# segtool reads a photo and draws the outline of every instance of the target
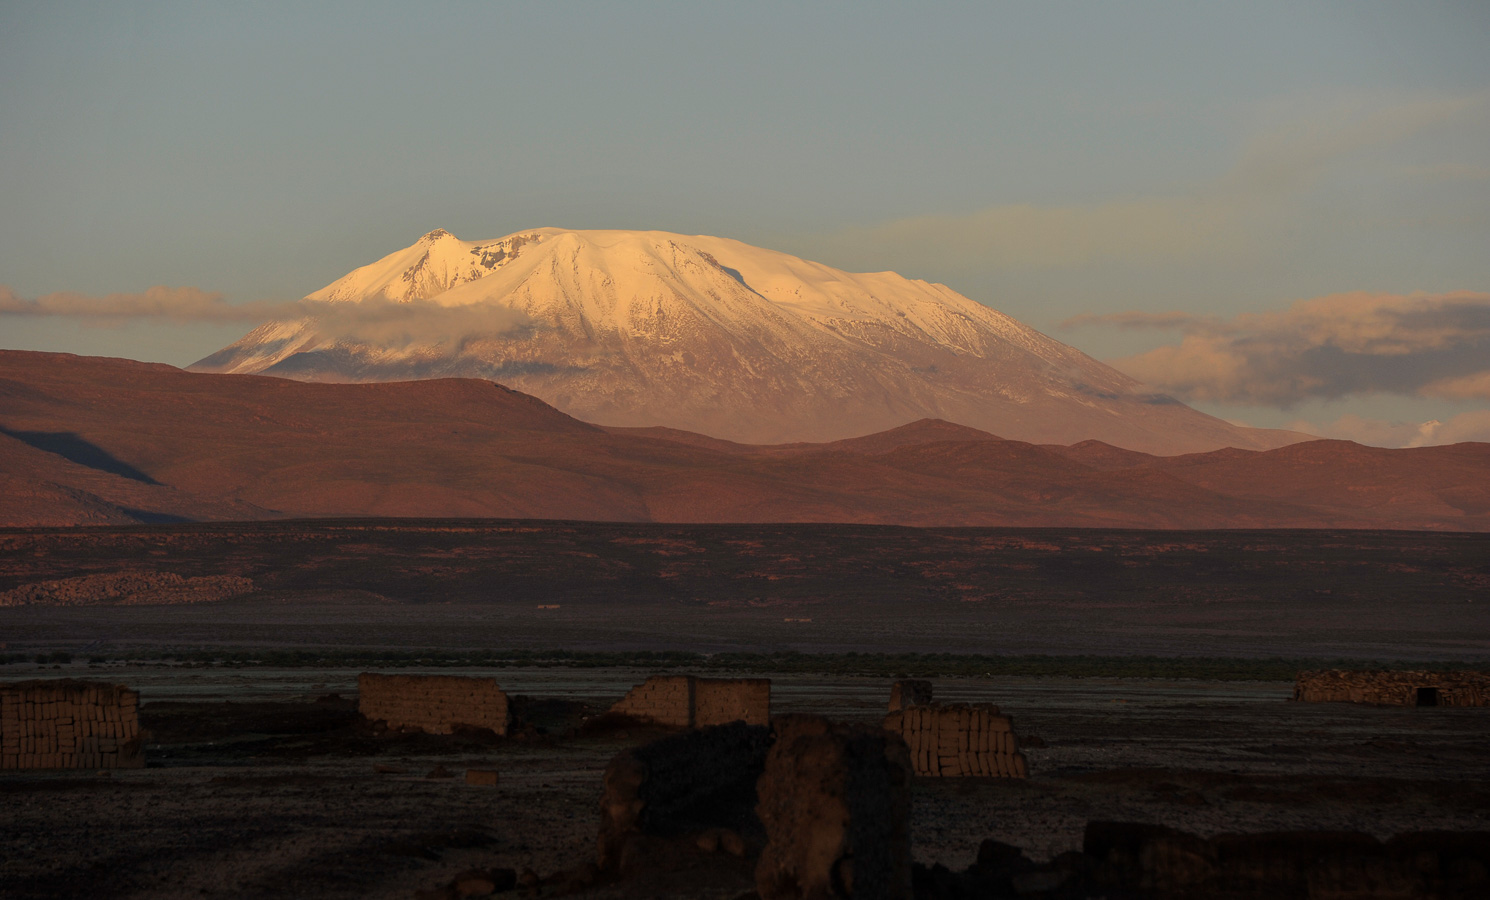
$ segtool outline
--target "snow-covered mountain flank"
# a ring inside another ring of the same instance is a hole
[[[387,381],[459,376],[489,378],[538,397],[585,421],[614,426],[667,426],[747,443],[830,440],[879,431],[923,418],[939,418],[1028,442],[1067,444],[1092,439],[1160,455],[1238,446],[1258,450],[1288,444],[1304,436],[1237,427],[1154,393],[1112,368],[946,287],[887,273],[856,274],[723,238],[634,231],[578,231],[544,228],[471,243],[440,230],[307,296],[316,314],[297,321],[271,322],[190,367],[202,372],[259,373],[313,381]]]

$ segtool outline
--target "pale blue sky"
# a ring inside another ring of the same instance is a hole
[[[225,293],[231,301],[299,297],[439,226],[471,240],[531,227],[642,228],[725,235],[852,269],[888,269],[944,283],[1109,361],[1179,340],[1174,331],[1059,325],[1072,316],[1177,310],[1229,319],[1332,293],[1490,292],[1490,2],[806,4],[588,3],[500,4],[0,3],[0,283],[27,299],[62,290],[104,295],[169,284]],[[245,325],[138,322],[106,328],[79,319],[0,315],[0,346],[101,353],[186,364],[237,337]],[[1347,414],[1409,423],[1487,409],[1490,396],[1435,397],[1377,386],[1341,397],[1198,402],[1203,408],[1261,425]]]

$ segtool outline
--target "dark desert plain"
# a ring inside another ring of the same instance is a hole
[[[0,775],[3,897],[457,896],[462,872],[531,871],[527,896],[742,897],[755,887],[749,860],[693,848],[617,881],[592,873],[603,773],[616,754],[666,736],[662,728],[603,716],[629,688],[656,673],[772,678],[772,714],[811,713],[846,722],[878,723],[895,677],[930,678],[941,702],[994,702],[1012,719],[1031,772],[1028,779],[915,778],[910,830],[917,862],[964,870],[989,838],[1020,848],[1032,861],[1072,859],[1094,819],[1163,824],[1205,837],[1238,832],[1480,833],[1490,829],[1490,720],[1481,709],[1291,703],[1295,672],[1322,667],[1483,668],[1490,657],[1490,565],[1484,444],[1396,451],[1319,440],[1278,449],[1154,457],[1096,443],[1037,447],[934,420],[828,445],[745,446],[663,429],[599,429],[495,384],[470,381],[325,386],[52,354],[3,353],[5,517],[0,536],[0,673],[8,680],[74,678],[124,683],[140,691],[145,768]],[[384,732],[356,713],[358,672],[492,676],[513,697],[509,735]],[[1068,883],[1026,878],[1021,896],[1083,896]],[[497,788],[465,784],[465,769],[498,770]],[[502,510],[505,518],[460,518],[471,508]]]

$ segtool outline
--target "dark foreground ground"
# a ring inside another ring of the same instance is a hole
[[[593,859],[603,767],[615,753],[655,732],[572,733],[651,672],[646,669],[441,667],[430,671],[494,675],[508,692],[538,698],[522,708],[532,728],[511,739],[376,735],[354,715],[355,674],[411,650],[417,659],[508,649],[607,651],[761,652],[1103,656],[1109,675],[1140,654],[1195,662],[1148,672],[1217,672],[1213,659],[1452,661],[1483,668],[1490,659],[1490,535],[1334,531],[1169,532],[798,526],[679,526],[409,520],[305,522],[0,531],[0,592],[47,580],[123,572],[252,578],[254,590],[233,600],[187,605],[0,607],[0,678],[101,678],[141,689],[150,764],[145,770],[0,775],[0,897],[409,897],[471,867],[510,867],[546,875]],[[1006,841],[1039,861],[1078,848],[1088,819],[1163,823],[1203,835],[1295,829],[1351,829],[1384,837],[1409,830],[1490,830],[1490,709],[1392,709],[1288,702],[1292,682],[1069,677],[1045,664],[1045,677],[938,678],[937,699],[992,701],[1013,715],[1032,767],[1028,782],[926,779],[915,784],[914,844],[917,859],[963,869],[986,837]],[[871,721],[882,716],[895,666],[861,662],[814,672],[750,668],[773,679],[773,709]],[[744,867],[718,855],[698,863],[714,872],[714,887],[656,885],[655,896],[737,898],[752,886]],[[146,659],[214,657],[255,661],[252,666],[147,664]],[[499,769],[498,788],[465,785],[466,768]],[[906,674],[984,674],[966,662]],[[266,665],[286,650],[301,653],[296,669]],[[305,660],[366,658],[355,667]]]
[[[656,736],[645,729],[576,736],[569,731],[649,674],[638,670],[509,669],[496,673],[506,690],[536,699],[518,704],[532,730],[508,739],[377,735],[357,719],[350,698],[355,670],[73,666],[36,674],[101,676],[141,688],[149,767],[111,773],[46,773],[0,776],[0,897],[410,897],[472,867],[510,867],[546,875],[593,858],[603,766],[620,749]],[[1109,819],[1164,823],[1199,834],[1306,829],[1358,830],[1384,837],[1407,830],[1490,830],[1490,709],[1403,709],[1289,702],[1289,683],[1006,678],[941,680],[938,699],[993,701],[1013,716],[1031,762],[1030,780],[922,779],[915,784],[913,839],[918,860],[963,868],[989,836],[1019,846],[1037,861],[1079,847],[1086,820]],[[775,712],[823,712],[840,719],[876,720],[884,707],[889,685],[885,679],[794,675],[774,678]],[[652,886],[651,895],[736,897],[752,888],[748,870],[726,856],[704,859],[713,888],[689,882]],[[496,768],[502,775],[497,788],[467,786],[466,768]],[[589,896],[639,895],[610,888]],[[456,777],[429,777],[442,767]]]

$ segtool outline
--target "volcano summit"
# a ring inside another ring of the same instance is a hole
[[[1303,435],[1238,427],[1151,392],[1130,377],[942,285],[904,278],[892,272],[854,274],[729,239],[636,231],[578,231],[544,228],[471,243],[440,229],[308,296],[317,313],[301,320],[268,323],[190,368],[200,372],[259,373],[312,381],[361,382],[453,377],[485,377],[531,394],[580,419],[610,426],[665,426],[747,443],[832,440],[879,431],[924,418],[938,418],[1029,442],[1068,444],[1090,438],[1149,453],[1171,454],[1231,447],[1266,449],[1298,441]]]

